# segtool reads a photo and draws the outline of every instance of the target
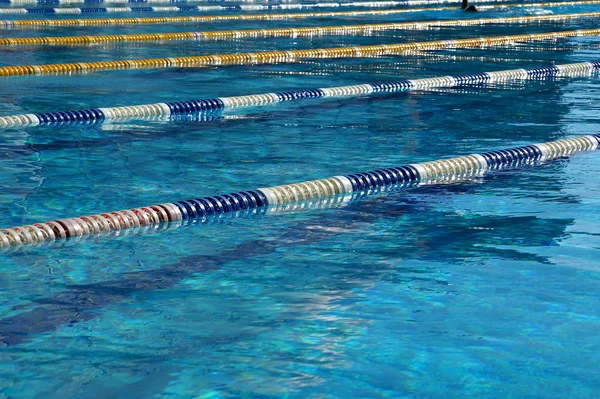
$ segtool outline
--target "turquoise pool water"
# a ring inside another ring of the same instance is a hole
[[[539,166],[500,172],[462,182],[379,193],[342,206],[283,213],[259,212],[180,226],[164,226],[152,232],[95,237],[6,250],[0,256],[0,398],[528,398],[591,398],[597,396],[600,341],[598,337],[600,273],[600,157],[592,151]],[[599,132],[600,84],[594,76],[432,90],[356,99],[316,100],[224,113],[208,120],[151,121],[3,129],[0,144],[0,228],[305,180],[590,134]],[[394,57],[305,61],[297,64],[105,72],[84,75],[4,78],[0,81],[0,115],[149,103],[394,80],[600,60],[597,37],[582,37],[496,48],[433,51]],[[88,47],[2,48],[2,63],[12,65],[173,56],[298,48],[349,46],[588,28],[597,26],[593,19],[570,22],[446,28],[436,30],[379,32],[371,36],[354,36],[110,45]],[[459,12],[429,12],[382,17],[338,18],[280,22],[235,22],[204,25],[201,30],[351,24],[385,21],[475,18]],[[188,25],[1,31],[9,37],[200,30]],[[508,9],[482,13],[478,17],[597,11],[600,6]]]

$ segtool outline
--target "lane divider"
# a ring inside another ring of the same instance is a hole
[[[0,67],[0,76],[50,75],[59,74],[88,73],[96,71],[120,70],[159,69],[178,67],[191,67],[237,65],[250,65],[291,63],[306,59],[360,58],[390,55],[397,55],[407,51],[443,49],[448,48],[465,48],[495,46],[513,44],[517,42],[527,42],[579,36],[595,36],[600,35],[600,29],[594,29],[576,30],[530,34],[525,34],[448,40],[444,40],[363,46],[277,51],[268,51],[249,53],[216,54],[199,56],[108,61],[34,65],[6,66]]]
[[[180,41],[220,40],[250,38],[270,38],[319,36],[330,35],[346,35],[369,34],[373,32],[392,30],[407,30],[428,29],[434,27],[459,26],[474,26],[492,24],[530,23],[548,21],[558,21],[600,17],[600,12],[588,12],[584,13],[498,18],[491,18],[456,20],[416,21],[376,24],[348,25],[290,28],[256,29],[186,32],[158,33],[81,36],[47,37],[15,38],[0,38],[0,46],[11,46],[26,45],[30,46],[49,45],[86,45],[102,43]]]
[[[170,17],[130,18],[105,18],[83,19],[50,19],[28,20],[0,20],[0,27],[5,29],[34,27],[38,28],[49,27],[68,27],[91,26],[126,25],[184,24],[213,23],[223,21],[276,21],[296,19],[365,16],[385,16],[412,12],[456,10],[456,7],[440,7],[436,8],[406,9],[377,10],[317,12],[305,13],[265,14],[198,16]],[[568,2],[504,4],[500,5],[479,6],[481,10],[509,7],[560,7],[567,6],[600,4],[600,0],[584,0]]]
[[[318,209],[328,209],[341,208],[369,196],[382,192],[394,191],[419,186],[418,182],[385,186],[377,189],[366,190],[321,198],[257,208],[243,209],[234,212],[214,214],[206,217],[173,221],[168,223],[141,225],[122,230],[112,230],[100,233],[91,233],[87,235],[70,237],[69,240],[46,240],[35,243],[40,246],[56,248],[62,246],[75,244],[84,240],[101,236],[105,237],[150,234],[171,230],[186,226],[224,224],[230,224],[232,219],[242,219],[265,215],[276,215],[293,214]],[[5,253],[12,251],[17,251],[24,246],[15,245],[7,247],[0,245],[0,252]],[[441,181],[440,184],[449,183],[446,181]]]
[[[455,2],[455,0],[437,0],[433,1],[425,0],[413,0],[409,1],[386,1],[364,2],[329,2],[302,4],[297,3],[268,5],[262,4],[211,5],[187,6],[167,6],[119,7],[96,7],[76,8],[72,7],[64,8],[0,8],[0,14],[69,14],[112,13],[143,12],[178,12],[201,11],[248,11],[271,10],[295,10],[323,8],[360,7],[375,8],[414,5],[441,4]],[[500,2],[497,0],[479,0],[482,2]]]
[[[190,3],[217,2],[228,3],[226,2],[255,3],[268,2],[268,0],[212,0],[0,0],[0,5],[63,5],[104,3],[119,4],[128,4],[132,3],[139,4]],[[456,3],[456,0],[413,0],[391,1],[383,0],[385,1],[367,2],[376,4],[383,3],[397,5],[424,5],[433,4]],[[335,7],[347,6],[354,3],[362,4],[366,2],[328,2],[322,4],[331,4]],[[478,3],[502,3],[507,0],[479,0]],[[296,6],[300,4],[284,1],[283,4],[276,4],[275,6],[283,5]]]
[[[38,28],[45,27],[68,27],[91,26],[128,25],[185,24],[212,23],[223,21],[276,21],[296,19],[340,17],[369,16],[382,16],[423,11],[432,11],[455,10],[455,7],[443,7],[439,8],[413,9],[372,10],[354,11],[342,11],[297,13],[263,14],[223,15],[199,16],[169,17],[123,18],[66,19],[13,20],[0,20],[0,28],[6,28],[4,29],[34,27]],[[596,0],[600,5],[600,0]]]
[[[350,193],[399,184],[444,180],[451,181],[480,175],[487,171],[519,166],[568,156],[578,152],[596,150],[600,145],[600,135],[589,135],[549,142],[458,157],[352,174],[233,193],[146,206],[80,217],[60,219],[47,222],[9,228],[0,230],[0,247],[8,247],[74,237],[125,230],[175,221],[187,220],[269,206],[340,196]]]
[[[322,8],[360,7],[373,8],[392,7],[406,5],[425,5],[451,3],[456,0],[441,0],[439,1],[413,1],[408,3],[399,1],[359,2],[333,3],[287,4],[275,4],[271,5],[257,4],[215,5],[203,5],[195,6],[191,5],[179,6],[113,7],[95,7],[77,8],[73,7],[63,8],[0,8],[0,14],[84,14],[107,13],[154,12],[166,13],[173,12],[240,11],[296,10]],[[555,2],[508,4],[502,3],[498,0],[482,0],[478,2],[496,2],[500,4],[477,6],[481,11],[497,8],[514,7],[553,7],[597,4],[596,0],[576,0],[572,2]],[[399,13],[450,10],[457,10],[457,7],[441,7],[437,8],[405,9],[395,11]],[[144,3],[141,1],[133,1],[133,3]]]
[[[411,90],[446,87],[453,87],[466,84],[476,84],[502,82],[509,80],[532,79],[545,79],[560,76],[588,76],[593,72],[600,70],[600,61],[557,65],[548,65],[539,67],[460,75],[364,84],[323,88],[304,89],[273,93],[254,94],[241,96],[137,105],[52,112],[6,116],[0,117],[0,128],[46,125],[61,126],[73,123],[100,123],[110,121],[120,121],[139,118],[141,119],[160,116],[165,117],[195,113],[244,108],[314,98],[356,97],[384,93],[394,93]]]

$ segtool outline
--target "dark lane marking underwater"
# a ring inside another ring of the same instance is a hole
[[[135,292],[170,288],[188,275],[199,272],[214,270],[231,261],[269,254],[281,246],[300,245],[309,244],[339,233],[321,229],[311,230],[311,226],[328,219],[325,215],[311,221],[302,223],[289,228],[275,239],[265,240],[253,240],[216,255],[196,255],[180,258],[178,262],[153,270],[129,273],[122,279],[91,284],[66,286],[68,290],[53,297],[34,301],[40,305],[34,309],[0,320],[0,344],[13,345],[24,342],[33,334],[53,331],[64,325],[82,322],[95,318],[99,313],[93,312],[109,304],[123,300],[131,296]]]
[[[450,260],[462,261],[468,256],[502,256],[506,258],[549,263],[548,259],[512,249],[494,248],[495,245],[510,245],[521,241],[521,237],[531,237],[533,233],[544,236],[519,245],[556,245],[555,241],[564,236],[566,228],[573,220],[554,219],[549,220],[532,217],[513,217],[508,219],[497,216],[462,217],[433,210],[435,215],[423,215],[433,209],[426,202],[404,197],[399,192],[390,198],[374,197],[366,201],[354,201],[338,210],[344,214],[333,217],[328,213],[284,229],[283,233],[275,238],[253,240],[216,255],[196,255],[180,258],[177,262],[152,270],[128,273],[121,279],[89,284],[66,286],[67,290],[52,297],[32,301],[40,305],[32,309],[0,320],[0,345],[18,345],[32,338],[33,334],[46,333],[57,330],[62,326],[88,321],[97,317],[106,305],[128,299],[136,292],[168,289],[194,273],[217,270],[229,262],[267,255],[284,246],[309,245],[351,231],[361,224],[371,224],[383,219],[389,219],[409,215],[427,218],[423,223],[408,223],[401,233],[408,241],[405,245],[419,249],[413,253],[408,251],[405,257],[434,260],[442,254]],[[435,195],[453,195],[471,192],[479,186],[467,183],[424,187],[425,195],[429,189]],[[432,234],[426,222],[430,217],[451,219]],[[560,185],[560,180],[548,175],[548,186]],[[495,179],[516,178],[508,174],[503,177],[500,173]],[[467,241],[474,241],[485,246],[467,245]],[[491,228],[473,230],[473,226]],[[464,230],[471,233],[460,236]],[[513,237],[512,242],[504,237]]]
[[[99,313],[93,311],[115,302],[121,301],[140,291],[167,289],[178,283],[188,275],[199,272],[214,270],[231,261],[269,254],[281,246],[307,245],[338,234],[339,231],[327,229],[314,229],[310,227],[325,221],[332,222],[326,215],[291,227],[275,239],[263,240],[253,240],[216,255],[196,255],[180,258],[178,262],[153,270],[129,273],[122,279],[91,284],[66,286],[68,290],[53,297],[34,301],[40,305],[34,309],[0,320],[0,344],[13,345],[24,342],[33,334],[54,331],[61,326],[82,322],[95,318]],[[342,229],[351,227],[354,223],[340,220]],[[354,219],[359,220],[364,219],[358,212]]]

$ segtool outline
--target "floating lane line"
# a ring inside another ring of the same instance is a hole
[[[439,7],[437,8],[405,9],[350,11],[313,12],[309,13],[263,14],[229,15],[201,16],[169,17],[131,18],[105,18],[83,19],[50,19],[28,20],[0,20],[0,27],[5,29],[35,27],[35,28],[52,27],[104,26],[113,25],[144,25],[213,23],[223,21],[276,21],[296,19],[365,16],[382,16],[425,11],[441,11],[456,10],[456,7]],[[581,0],[583,1],[520,4],[511,4],[479,6],[481,10],[509,7],[556,7],[580,5],[600,4],[600,0]],[[202,11],[194,9],[185,11]]]
[[[107,3],[116,4],[163,4],[168,3],[172,4],[189,3],[215,2],[211,0],[0,0],[0,5],[63,5],[86,4],[103,4]],[[375,4],[406,5],[426,5],[435,4],[456,3],[456,0],[413,0],[391,1],[383,0],[385,1],[365,2],[330,2],[322,3],[332,7],[352,6],[356,4],[372,3]],[[249,3],[263,3],[266,1],[260,0],[218,0],[217,2],[228,3],[226,2]],[[287,6],[291,7],[306,6],[310,6],[313,4],[302,4],[290,2],[284,2],[284,4],[276,4],[273,6]],[[479,0],[478,3],[502,3],[507,0]]]
[[[294,3],[288,4],[275,4],[271,5],[259,4],[213,5],[186,6],[163,6],[123,7],[96,7],[76,8],[72,7],[64,8],[0,8],[0,14],[74,14],[107,13],[150,12],[179,12],[202,11],[248,11],[271,10],[296,10],[322,8],[363,7],[372,8],[393,7],[397,6],[454,3],[455,0],[417,1],[386,1],[364,2],[328,2],[305,4]],[[479,0],[482,2],[499,2],[496,0]]]
[[[0,28],[11,29],[9,28],[34,27],[38,28],[49,27],[68,27],[91,26],[126,25],[147,25],[170,24],[186,24],[213,23],[223,21],[276,21],[296,19],[317,18],[365,16],[382,16],[421,11],[429,11],[454,10],[456,7],[440,7],[442,8],[375,10],[353,11],[314,12],[306,13],[253,14],[231,15],[190,16],[178,17],[157,17],[135,18],[105,18],[83,19],[50,19],[28,20],[0,20]],[[600,0],[596,1],[600,4]]]
[[[251,65],[289,63],[297,62],[304,59],[362,58],[389,55],[397,55],[407,51],[495,46],[513,44],[517,42],[527,42],[579,36],[595,36],[600,35],[600,28],[592,29],[500,36],[420,42],[414,42],[365,46],[276,51],[268,51],[249,53],[237,53],[182,57],[124,60],[54,64],[7,66],[0,67],[0,76],[50,75],[59,74],[88,73],[96,71],[154,69],[160,69],[178,67],[192,67],[238,65]]]
[[[100,235],[105,236],[117,236],[121,237],[129,235],[151,234],[167,230],[171,230],[186,226],[224,224],[229,224],[232,219],[242,219],[265,215],[274,215],[295,214],[317,209],[332,209],[345,207],[368,196],[383,192],[395,191],[414,187],[424,184],[416,183],[407,183],[384,186],[376,189],[360,191],[316,199],[240,210],[234,212],[214,214],[204,217],[193,218],[166,223],[142,225],[123,230],[115,230],[84,236],[72,237],[68,240],[53,241],[49,240],[41,241],[38,245],[46,244],[55,248],[67,245],[72,245],[86,239],[94,238]],[[23,246],[13,246],[7,247],[0,245],[0,252],[5,253],[9,250],[19,250]],[[454,183],[447,180],[439,181],[440,184]],[[428,184],[438,184],[436,180],[428,180]]]
[[[126,7],[94,7],[78,8],[74,7],[62,8],[0,8],[0,14],[14,15],[27,14],[81,14],[157,12],[162,13],[185,12],[232,11],[261,11],[284,10],[297,10],[321,8],[331,8],[354,7],[375,8],[392,7],[406,5],[421,5],[450,3],[456,1],[454,0],[432,2],[418,1],[408,3],[395,1],[333,3],[335,2],[304,4],[275,4],[271,5],[257,4],[217,5],[189,5]],[[481,5],[477,7],[481,10],[510,7],[552,7],[597,4],[597,0],[577,0],[572,2],[556,2],[534,3],[508,4],[501,3],[493,5]],[[436,8],[402,9],[396,11],[400,13],[451,10],[457,10],[457,7],[440,7]],[[492,3],[494,0],[486,0]],[[487,2],[485,0],[479,2]]]
[[[331,35],[346,35],[369,34],[373,32],[392,30],[407,30],[428,29],[434,27],[459,26],[468,26],[492,24],[509,24],[518,23],[522,24],[549,21],[568,20],[600,17],[600,12],[588,12],[584,13],[532,16],[522,16],[502,18],[493,18],[454,20],[416,21],[376,24],[347,25],[291,28],[256,29],[186,32],[158,33],[82,36],[48,37],[14,38],[0,38],[0,46],[13,46],[26,45],[30,46],[49,45],[86,45],[102,43],[109,43],[177,41],[224,40],[230,39],[259,38],[305,37]]]
[[[343,196],[350,193],[381,188],[386,186],[426,181],[451,181],[481,175],[487,171],[518,166],[568,156],[578,152],[596,150],[600,145],[600,135],[589,135],[549,142],[434,161],[387,168],[373,171],[333,177],[253,190],[146,206],[80,217],[60,219],[47,222],[9,228],[0,230],[0,247],[8,247],[100,233],[106,233],[177,221],[187,220],[269,206],[300,202],[338,196]]]
[[[377,94],[394,93],[412,90],[458,86],[468,84],[484,84],[511,80],[534,79],[545,79],[560,76],[588,76],[600,70],[600,61],[557,65],[548,65],[539,67],[460,75],[364,84],[323,88],[304,89],[273,93],[268,93],[206,99],[114,107],[15,115],[0,117],[0,128],[46,125],[61,126],[73,123],[98,123],[155,117],[169,117],[173,115],[184,115],[192,113],[218,111],[267,105],[312,98],[326,98],[357,97]]]

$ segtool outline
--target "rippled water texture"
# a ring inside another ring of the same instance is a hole
[[[259,212],[128,234],[96,237],[14,249],[0,253],[0,399],[65,398],[595,398],[599,392],[600,342],[598,327],[600,312],[600,156],[595,151],[541,165],[499,172],[453,184],[409,188],[376,194],[341,206],[289,212]],[[310,100],[220,114],[208,120],[136,121],[87,126],[4,128],[0,139],[0,228],[311,179],[584,135],[599,132],[600,86],[597,76],[527,81],[336,100]],[[582,37],[493,48],[430,51],[378,58],[308,60],[293,64],[102,72],[87,75],[1,78],[0,82],[0,115],[140,104],[469,73],[585,61],[600,61],[598,37]],[[1,64],[13,65],[143,58],[318,47],[335,47],[565,30],[597,27],[597,20],[378,32],[372,35],[216,41],[1,48]],[[392,21],[450,19],[599,11],[600,5],[556,8],[505,8],[473,15],[453,11],[271,22],[229,22],[201,25],[2,30],[4,38],[352,24]]]

